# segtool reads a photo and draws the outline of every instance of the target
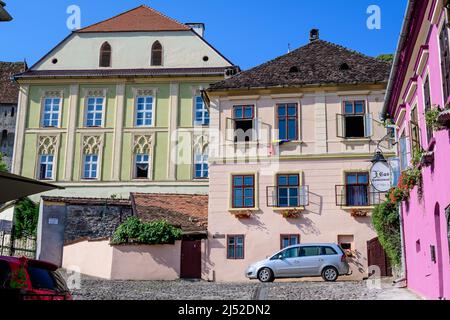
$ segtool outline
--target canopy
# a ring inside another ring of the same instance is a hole
[[[9,201],[19,199],[27,196],[44,192],[55,189],[62,189],[64,188],[50,184],[27,178],[9,173],[4,172],[0,172],[0,203],[5,203]]]

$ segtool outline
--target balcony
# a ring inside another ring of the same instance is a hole
[[[387,193],[382,193],[375,190],[372,186],[364,184],[365,185],[358,185],[336,185],[335,187],[336,205],[344,209],[354,209],[358,208],[365,209],[370,209],[374,206],[379,204],[385,201]]]
[[[272,208],[283,210],[301,210],[305,207],[309,205],[309,186],[293,187],[287,187],[269,186],[266,191],[267,207]]]

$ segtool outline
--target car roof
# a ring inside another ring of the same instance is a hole
[[[316,246],[330,246],[335,247],[339,245],[335,243],[300,243],[302,244],[298,244],[287,247],[284,249],[289,248],[303,247]]]
[[[29,265],[36,267],[47,269],[54,271],[58,269],[58,268],[59,267],[54,264],[48,262],[32,259],[25,257],[17,258],[19,257],[1,256],[0,257],[0,261],[5,261],[11,264],[20,264],[24,261]]]

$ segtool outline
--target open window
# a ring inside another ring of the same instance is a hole
[[[343,108],[343,114],[337,114],[337,136],[341,138],[349,139],[356,138],[370,138],[373,133],[373,126],[372,128],[373,119],[372,115],[366,113],[365,101],[345,101]]]
[[[255,109],[253,105],[241,105],[233,107],[233,118],[227,118],[227,126],[226,130],[227,134],[227,141],[233,141],[236,143],[240,142],[244,142],[257,141],[259,138],[259,134],[261,125],[259,119],[255,117]]]

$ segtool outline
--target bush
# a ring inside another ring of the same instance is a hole
[[[3,159],[3,155],[0,151],[0,172],[8,172],[8,169],[6,164]]]
[[[136,217],[131,217],[118,227],[115,231],[111,242],[115,245],[128,244],[140,244],[151,245],[170,244],[174,244],[176,240],[180,240],[182,235],[182,230],[171,225],[165,220],[160,220],[147,223],[143,223]]]
[[[376,206],[373,212],[372,218],[372,222],[377,233],[381,244],[388,256],[393,266],[397,268],[401,263],[402,252],[401,247],[401,234],[399,213],[397,205],[388,200]]]
[[[35,203],[28,198],[23,198],[16,203],[14,215],[14,234],[15,238],[19,239],[25,237],[32,236],[36,236],[37,227],[39,214],[39,205]]]

